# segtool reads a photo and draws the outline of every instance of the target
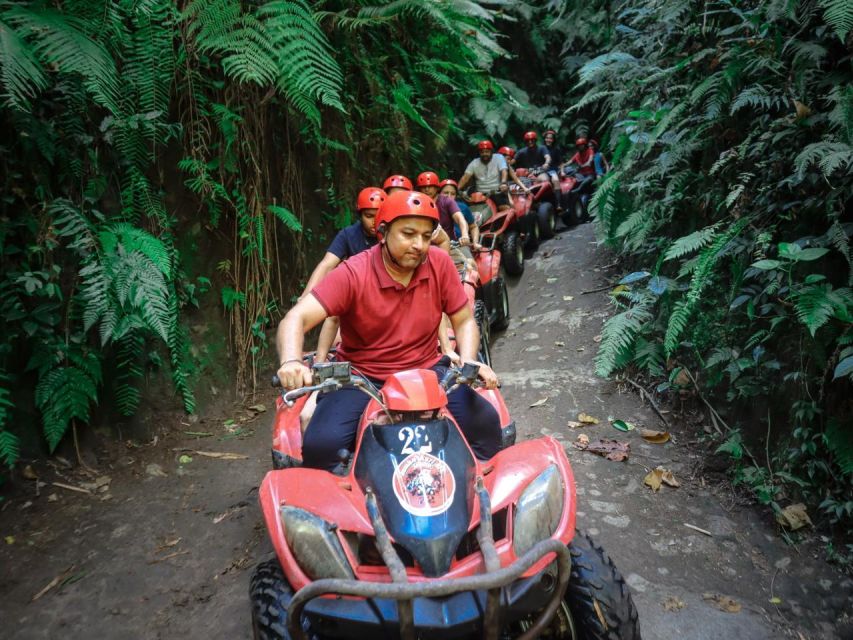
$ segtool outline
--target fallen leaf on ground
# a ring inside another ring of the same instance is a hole
[[[728,596],[716,593],[712,593],[708,592],[703,594],[703,598],[707,601],[711,602],[715,606],[722,611],[732,613],[737,613],[742,609],[741,605],[732,598]]]
[[[647,474],[644,479],[644,483],[656,492],[660,489],[661,483],[671,487],[676,488],[680,487],[680,483],[677,481],[672,473],[661,466],[658,466]]]
[[[167,477],[167,475],[159,464],[152,463],[147,465],[145,471],[147,475],[154,477]]]
[[[179,537],[172,540],[166,540],[163,544],[158,546],[155,550],[155,552],[159,552],[165,549],[173,547],[179,543],[183,538]]]
[[[600,420],[596,418],[584,413],[580,413],[578,416],[578,421],[583,423],[590,424],[599,424]]]
[[[677,611],[687,606],[681,599],[676,596],[669,596],[662,604],[665,611]]]
[[[680,369],[676,375],[673,381],[675,385],[682,386],[688,386],[691,382],[690,376],[688,374],[684,369]]]
[[[94,482],[88,483],[80,483],[81,487],[93,493],[104,492],[108,491],[112,479],[108,476],[99,476]]]
[[[546,397],[536,401],[530,405],[529,405],[531,408],[536,407],[543,405],[547,402],[548,398]]]
[[[565,345],[565,343],[561,341],[555,341],[554,344],[558,347],[564,347]]]
[[[559,279],[559,278],[554,277],[550,277],[546,279],[546,282],[550,284],[552,283],[556,283]]]
[[[187,464],[192,462],[192,457],[188,455],[184,454],[179,457],[179,463],[183,465],[183,464]]]
[[[670,434],[666,431],[658,431],[646,429],[642,429],[640,434],[643,439],[651,443],[658,444],[662,444],[668,442],[670,439]]]
[[[567,296],[563,296],[563,300],[566,301],[572,301],[574,298],[574,296],[570,296],[566,295]]]
[[[569,420],[566,425],[571,428],[579,428],[584,426],[583,423]]]
[[[812,523],[807,513],[804,503],[797,503],[788,506],[776,513],[776,520],[780,525],[793,531],[795,531],[807,525],[812,526]]]
[[[54,502],[58,501],[58,494],[54,493],[52,493],[47,497],[48,502]]]
[[[615,288],[611,290],[609,295],[615,295],[619,293],[625,292],[630,290],[628,286],[624,285],[619,285],[615,287]]]
[[[31,465],[26,465],[22,471],[22,475],[25,479],[32,480],[38,480],[38,475],[34,470]]]
[[[618,430],[625,432],[627,432],[635,429],[635,425],[631,423],[621,420],[611,420],[612,426]]]
[[[15,542],[15,537],[11,535],[5,537],[5,541],[7,545],[13,545]]]
[[[241,454],[225,452],[221,452],[201,451],[196,450],[194,453],[201,456],[220,459],[227,460],[243,460],[248,459],[248,456]]]
[[[628,443],[618,441],[610,439],[598,439],[594,441],[590,441],[586,437],[586,443],[582,444],[581,437],[585,435],[583,433],[573,445],[582,450],[588,451],[602,456],[611,461],[624,461],[628,459],[630,447]]]
[[[593,337],[593,341],[596,343],[600,343],[602,339],[602,336],[599,334]]]
[[[248,409],[257,413],[262,413],[267,411],[266,405],[262,404],[256,404],[249,407],[248,408]]]
[[[588,446],[590,441],[588,436],[584,434],[580,434],[577,438],[575,443],[572,444],[583,451]]]
[[[769,599],[770,604],[778,605],[782,603],[782,602],[781,598],[777,597],[773,597]]]

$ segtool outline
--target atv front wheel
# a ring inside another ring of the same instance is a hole
[[[524,258],[523,247],[518,232],[514,231],[510,231],[504,236],[503,251],[502,255],[505,269],[508,275],[519,276],[523,274],[524,268]]]
[[[291,640],[287,630],[287,610],[294,593],[286,580],[277,557],[258,565],[253,573],[250,584],[250,598],[252,606],[252,616],[253,636],[254,640]],[[308,632],[307,623],[303,618],[303,628]]]
[[[569,546],[571,557],[571,574],[564,600],[571,613],[577,633],[577,640],[641,640],[637,608],[634,604],[628,587],[624,579],[606,552],[587,535],[578,531]]]
[[[486,303],[482,300],[476,300],[474,308],[474,318],[480,332],[480,347],[478,357],[480,361],[491,367],[490,346],[490,323]]]
[[[536,216],[533,212],[529,212],[525,217],[526,227],[527,231],[524,245],[524,249],[531,252],[535,251],[539,247],[540,241],[540,228]]]
[[[580,223],[584,214],[583,205],[579,198],[576,196],[566,208],[562,216],[563,223],[568,227],[574,226]]]
[[[491,297],[490,302],[494,311],[492,326],[494,330],[500,331],[504,330],[508,327],[510,318],[509,301],[506,283],[502,277],[498,276],[493,282],[491,289]]]
[[[544,240],[552,238],[555,234],[556,226],[556,215],[554,207],[550,202],[542,202],[537,211],[537,215],[540,238]]]

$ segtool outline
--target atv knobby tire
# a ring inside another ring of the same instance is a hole
[[[254,640],[290,640],[290,636],[287,632],[287,610],[294,593],[286,580],[277,557],[257,565],[250,582],[250,598],[252,606],[252,616],[253,636]],[[307,622],[303,621],[303,628],[307,630]]]
[[[542,240],[552,239],[555,234],[556,226],[556,213],[553,205],[549,202],[542,202],[537,211],[537,218],[539,229],[539,235]]]
[[[525,217],[526,235],[524,246],[524,249],[530,252],[536,251],[540,244],[540,229],[537,218],[534,212],[530,211]]]
[[[491,368],[490,343],[490,325],[488,312],[486,304],[483,300],[476,300],[474,307],[474,318],[480,333],[480,337],[479,360],[487,365]]]
[[[510,276],[519,276],[523,274],[524,270],[524,258],[523,247],[518,232],[514,231],[510,231],[504,237],[502,258],[505,270]]]
[[[578,196],[570,199],[570,204],[567,205],[562,217],[563,223],[568,227],[574,226],[579,224],[584,214],[583,204]]]
[[[641,640],[638,613],[625,580],[604,550],[587,535],[578,531],[569,546],[571,557],[571,575],[564,599],[571,613],[578,635],[578,640]]]
[[[501,331],[507,328],[510,320],[509,301],[506,283],[502,277],[499,276],[492,281],[490,291],[490,298],[489,302],[494,313],[492,327],[495,331]]]

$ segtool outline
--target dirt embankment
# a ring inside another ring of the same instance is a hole
[[[664,640],[672,638],[711,639],[844,638],[843,613],[853,611],[853,583],[821,560],[819,543],[786,546],[766,512],[745,505],[704,465],[702,424],[670,416],[672,440],[662,445],[644,441],[636,431],[621,433],[610,426],[610,418],[661,431],[661,421],[633,391],[596,378],[592,372],[597,336],[609,311],[606,293],[580,293],[608,283],[590,225],[584,225],[542,245],[510,292],[513,323],[494,343],[493,360],[522,439],[549,433],[564,443],[574,468],[578,498],[578,524],[605,546],[633,589],[645,638]],[[269,465],[269,430],[273,393],[260,401],[268,411],[239,409],[194,425],[175,417],[147,442],[117,442],[101,455],[94,475],[41,464],[33,465],[43,486],[30,479],[22,494],[2,503],[0,514],[0,618],[4,622],[0,637],[13,639],[250,638],[248,589],[251,568],[270,551],[257,504],[257,488]],[[590,439],[611,438],[630,444],[629,460],[615,463],[571,445],[581,433]],[[680,487],[662,486],[656,493],[643,484],[648,472],[659,465],[672,472]],[[598,419],[599,423],[573,428],[581,412]]]

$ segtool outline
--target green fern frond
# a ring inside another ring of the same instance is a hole
[[[847,171],[853,168],[853,146],[840,142],[821,141],[807,145],[797,156],[794,162],[795,167],[801,180],[810,165],[817,164],[825,177],[829,178],[834,171],[843,170]]]
[[[629,53],[618,51],[612,51],[594,58],[582,66],[578,73],[579,77],[578,87],[587,84],[594,84],[601,75],[616,73],[615,69],[624,66],[639,64],[639,60]]]
[[[4,22],[0,15],[0,84],[5,103],[14,108],[22,110],[28,109],[30,101],[33,97],[48,87],[48,80],[42,69],[35,52],[13,28]]]
[[[172,272],[172,259],[168,249],[161,240],[143,229],[127,223],[117,223],[107,228],[99,234],[100,239],[106,253],[115,253],[115,243],[120,242],[125,252],[130,253],[137,251],[148,258],[163,274],[166,279],[170,279]]]
[[[756,84],[742,90],[732,103],[730,110],[730,114],[734,114],[747,107],[757,110],[769,111],[773,109],[781,110],[786,108],[789,103],[788,99],[783,95],[773,93],[766,87],[760,84]]]
[[[664,256],[664,261],[680,258],[684,256],[700,249],[712,242],[715,238],[719,227],[721,223],[716,223],[678,239],[671,245]]]
[[[268,205],[267,209],[287,227],[287,228],[296,233],[302,233],[303,227],[296,215],[287,208],[275,205]]]
[[[50,370],[38,380],[35,396],[37,407],[42,414],[44,432],[51,452],[53,452],[67,430],[72,419],[78,419],[84,422],[90,421],[90,404],[97,403],[98,385],[87,370],[72,366],[61,366]]]
[[[595,358],[596,374],[601,377],[608,377],[616,370],[630,361],[633,355],[632,350],[635,340],[646,323],[650,321],[652,315],[644,305],[638,305],[611,317],[604,324],[600,346]]]
[[[828,116],[830,122],[833,128],[843,136],[843,140],[849,144],[853,143],[853,86],[848,85],[846,86],[839,86],[832,89],[826,98],[835,105]]]
[[[853,4],[847,0],[820,0],[819,4],[825,9],[824,15],[827,22],[833,29],[843,42],[846,38],[848,33],[853,30]]]
[[[136,382],[144,375],[140,362],[143,352],[145,341],[140,332],[133,332],[125,335],[117,341],[116,358],[115,405],[121,415],[132,416],[137,409],[142,396]]]
[[[809,285],[793,294],[796,313],[798,318],[806,327],[812,336],[833,317],[837,318],[845,322],[850,322],[853,317],[853,296],[848,288],[834,289],[830,283]]]
[[[11,399],[11,394],[10,390],[7,386],[9,382],[9,377],[4,373],[0,372],[0,461],[11,468],[19,458],[20,454],[20,445],[19,440],[16,435],[7,430],[11,416],[11,412],[14,408],[14,404]]]

